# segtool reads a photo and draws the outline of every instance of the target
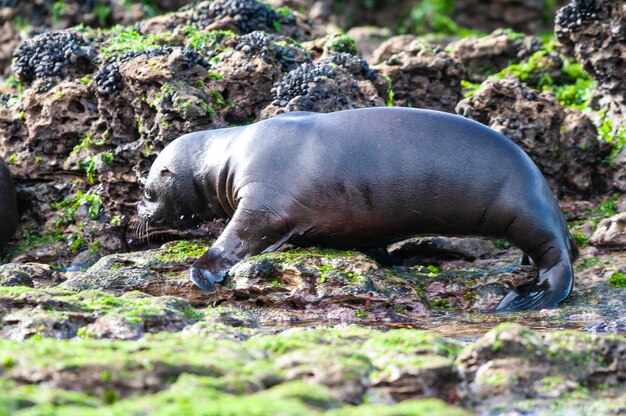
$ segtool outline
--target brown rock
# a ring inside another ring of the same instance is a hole
[[[70,319],[60,316],[49,316],[30,311],[26,312],[18,311],[5,316],[2,321],[2,328],[0,331],[0,337],[7,338],[19,341],[23,341],[34,336],[39,336],[60,339],[67,339],[75,337],[78,329],[76,325],[72,323]]]
[[[371,60],[374,64],[381,63],[387,60],[393,56],[402,52],[408,48],[417,38],[415,35],[406,34],[408,35],[400,35],[391,37],[382,43],[373,53]]]
[[[541,42],[538,38],[531,36],[526,36],[509,31],[499,29],[486,36],[481,37],[469,36],[463,38],[448,45],[451,55],[460,61],[465,68],[468,79],[473,82],[483,82],[489,74],[495,73],[512,64],[527,58],[541,47]]]
[[[623,1],[617,0],[591,0],[587,1],[572,1],[558,11],[555,21],[555,33],[565,52],[581,63],[586,71],[596,80],[599,97],[599,103],[602,107],[607,108],[618,124],[622,124],[626,114],[626,44],[626,11]]]
[[[22,178],[45,178],[50,176],[54,170],[61,170],[63,161],[79,143],[84,134],[88,133],[90,126],[98,120],[97,102],[90,88],[79,82],[71,81],[63,81],[45,93],[38,93],[35,87],[27,89],[24,94],[22,104],[24,112],[21,117],[27,129],[21,127],[18,133],[21,137],[20,142],[10,137],[0,143],[0,147],[5,154],[15,154],[18,162],[12,166],[12,172],[15,177]]]
[[[463,74],[463,69],[460,63],[455,59],[438,47],[434,48],[422,42],[416,41],[411,43],[400,53],[374,67],[391,80],[391,88],[393,92],[393,104],[399,106],[417,107],[452,112],[462,97],[461,81]]]
[[[374,62],[372,58],[373,58],[374,51],[378,49],[382,43],[386,41],[391,35],[391,31],[386,28],[381,28],[369,26],[365,27],[352,27],[347,33],[348,36],[354,40],[361,56],[368,62]]]
[[[16,49],[23,40],[19,31],[11,21],[2,22],[0,18],[0,76],[4,77],[10,75],[10,68],[13,51]]]
[[[271,104],[261,112],[260,118],[265,119],[282,113],[294,111],[331,112],[346,109],[379,106],[384,106],[387,87],[387,82],[377,71],[370,69],[368,64],[362,58],[345,53],[333,53],[325,57],[315,64],[303,64],[289,73],[280,81],[274,84],[272,91],[274,98]]]
[[[86,327],[85,332],[88,336],[99,339],[137,340],[143,335],[143,326],[141,322],[137,322],[122,316],[102,316],[97,319],[91,324]]]
[[[593,245],[610,247],[615,248],[621,248],[626,247],[626,212],[622,212],[609,218],[601,220],[590,240]]]
[[[417,237],[411,239],[396,243],[389,246],[388,250],[391,255],[403,258],[428,257],[455,258],[463,258],[469,260],[473,260],[489,254],[495,251],[495,247],[491,241],[480,238],[435,237]]]
[[[615,188],[621,192],[626,193],[626,146],[624,146],[618,154],[612,158],[612,164],[614,167],[612,178],[612,183]]]
[[[542,0],[524,0],[520,1],[504,0],[457,0],[455,3],[454,20],[461,26],[467,27],[486,32],[490,32],[498,28],[507,27],[520,32],[537,34],[546,29],[550,28],[553,10],[546,9],[546,3]],[[557,0],[556,4],[562,4],[563,0]]]
[[[548,181],[554,191],[560,194],[567,192],[577,194],[595,192],[594,181],[598,174],[600,159],[595,128],[586,115],[576,110],[566,110],[551,93],[532,90],[523,83],[510,79],[499,80],[487,79],[472,96],[460,102],[456,109],[458,113],[478,121],[505,135],[523,149],[533,159]]]

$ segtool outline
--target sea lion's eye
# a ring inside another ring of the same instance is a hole
[[[152,194],[151,192],[147,187],[144,191],[144,197],[148,200],[152,200],[153,195]]]

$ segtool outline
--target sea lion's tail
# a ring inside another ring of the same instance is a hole
[[[573,270],[571,262],[569,258],[569,253],[564,253],[563,257],[549,268],[544,265],[538,265],[537,276],[531,284],[525,287],[521,287],[508,293],[496,308],[496,312],[510,312],[526,310],[536,310],[554,307],[568,297],[573,287]]]
[[[579,251],[576,243],[568,229],[566,221],[562,214],[558,211],[562,228],[560,236],[546,244],[548,250],[538,253],[534,253],[533,260],[537,267],[537,275],[532,283],[518,288],[508,293],[496,308],[496,312],[510,312],[526,310],[537,310],[556,306],[569,296],[573,288],[573,269],[572,265],[579,255]],[[530,250],[526,251],[524,247],[519,247],[526,252],[533,252]]]

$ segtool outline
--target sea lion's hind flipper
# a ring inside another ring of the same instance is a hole
[[[523,266],[526,265],[531,265],[533,264],[531,258],[525,253],[524,252],[519,261],[519,264]]]
[[[568,257],[549,268],[539,267],[538,274],[533,282],[522,290],[509,292],[500,303],[496,309],[496,312],[511,312],[527,310],[536,310],[555,307],[569,295],[573,286],[573,274],[571,264]]]

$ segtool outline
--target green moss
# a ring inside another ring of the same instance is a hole
[[[111,164],[114,158],[112,153],[101,149],[105,145],[108,135],[108,131],[105,131],[99,138],[95,139],[92,132],[84,133],[80,143],[74,147],[70,153],[70,157],[77,154],[77,153],[86,151],[89,155],[78,162],[79,167],[85,171],[89,183],[93,184],[95,180],[95,175],[99,160],[106,164]]]
[[[327,53],[331,52],[348,53],[355,55],[359,54],[357,46],[355,41],[351,37],[346,34],[334,33],[336,34],[331,35],[329,39],[324,48],[324,52]]]
[[[448,309],[452,308],[452,304],[448,300],[444,299],[438,299],[428,303],[429,307],[432,309]]]
[[[612,274],[608,280],[608,284],[613,287],[618,288],[626,288],[626,273],[618,271]]]
[[[102,1],[104,0],[96,0],[96,4],[94,6],[92,11],[95,15],[97,19],[99,27],[103,27],[106,26],[111,13],[111,8]]]
[[[417,35],[432,34],[443,34],[465,36],[478,33],[476,31],[461,27],[452,18],[455,8],[454,0],[423,0],[408,12],[401,15],[398,22],[397,31],[400,34],[413,34]]]
[[[394,93],[392,87],[392,79],[389,75],[384,75],[384,77],[387,83],[387,94],[386,105],[389,106],[393,106],[394,104]]]
[[[220,92],[215,89],[211,89],[209,92],[212,98],[215,109],[219,110],[231,105],[234,105],[234,103],[227,103],[226,101],[221,94]]]
[[[61,215],[56,222],[60,225],[65,225],[71,223],[74,219],[75,214],[81,206],[88,206],[89,219],[96,220],[100,218],[102,214],[104,206],[104,202],[99,195],[86,192],[86,193],[79,189],[74,196],[57,203],[51,205],[53,209],[61,212]]]
[[[616,156],[620,154],[626,145],[626,124],[622,124],[618,126],[614,126],[613,121],[606,117],[606,110],[599,113],[601,121],[598,126],[598,140],[610,143],[613,147],[611,152],[607,159],[608,164],[614,165],[614,160]]]
[[[589,241],[589,237],[584,234],[583,232],[579,231],[572,231],[572,236],[574,240],[578,246],[584,246],[588,245]]]
[[[46,414],[50,415],[54,414],[57,409],[67,406],[74,406],[82,408],[86,411],[90,408],[95,408],[101,404],[98,400],[83,393],[36,385],[20,385],[8,380],[0,379],[0,389],[3,393],[0,399],[0,415],[7,415],[17,414],[19,410],[32,408],[37,409],[31,413],[43,415]]]
[[[596,257],[582,257],[584,258],[581,258],[575,263],[574,267],[575,271],[581,271],[586,270],[599,265],[603,264],[600,258]]]
[[[165,40],[170,34],[169,32],[163,32],[165,33],[143,35],[133,30],[125,30],[115,36],[110,38],[102,49],[99,57],[101,61],[103,61],[114,56],[117,56],[129,51],[149,52],[147,51],[158,49],[168,44]]]
[[[355,316],[359,318],[367,318],[367,313],[362,310],[358,309],[355,309],[354,312]]]
[[[481,84],[479,83],[475,83],[465,80],[461,80],[461,85],[463,89],[465,98],[469,98],[473,96],[476,91],[480,88]]]
[[[293,17],[293,11],[290,7],[286,6],[283,6],[276,9],[276,13],[282,17],[283,18],[289,18]]]
[[[562,74],[558,83],[548,74],[554,66],[554,60],[550,57],[554,52],[554,42],[549,42],[522,62],[508,66],[493,76],[498,79],[512,76],[528,84],[532,87],[540,90],[553,92],[560,103],[566,107],[584,109],[588,107],[595,85],[591,77],[583,70],[581,65],[563,55],[557,55],[563,64],[560,70]]]
[[[586,209],[585,213],[595,226],[603,219],[608,218],[617,214],[618,210],[617,205],[619,201],[619,195],[616,195],[609,197],[603,202],[594,208]]]
[[[398,329],[390,331],[374,333],[363,345],[363,351],[370,355],[378,356],[379,355],[394,352],[400,352],[411,355],[424,355],[435,354],[447,357],[455,357],[461,351],[461,344],[441,336],[433,332],[408,329]]]
[[[469,416],[471,413],[459,408],[448,405],[443,401],[438,399],[422,399],[420,400],[408,400],[392,405],[377,405],[345,406],[326,414],[336,416],[431,416],[435,415],[458,416]]]
[[[40,247],[44,247],[53,244],[65,241],[65,237],[62,232],[55,230],[42,230],[35,228],[24,227],[20,229],[20,236],[18,240],[19,244],[14,247],[9,248],[7,251],[7,258],[11,258],[17,254],[21,253]]]
[[[201,53],[205,53],[209,51],[220,51],[223,49],[221,43],[225,38],[238,37],[235,33],[229,30],[220,30],[202,31],[192,26],[185,26],[184,29],[187,34],[185,38],[184,45]]]
[[[14,153],[5,159],[5,162],[10,165],[14,165],[17,164],[18,160],[18,158],[17,154]]]
[[[166,249],[167,251],[157,256],[158,261],[175,263],[184,262],[192,258],[194,259],[199,257],[205,253],[207,249],[205,245],[187,241],[180,241]]]
[[[57,0],[53,5],[52,9],[51,22],[53,26],[58,24],[62,13],[65,9],[65,5],[63,1],[59,0]]]

